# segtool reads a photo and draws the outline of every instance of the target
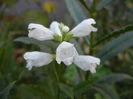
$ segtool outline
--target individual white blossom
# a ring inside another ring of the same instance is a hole
[[[62,36],[62,35],[61,31],[59,27],[59,23],[57,21],[53,21],[50,26],[50,30],[54,33],[60,36]]]
[[[75,57],[74,61],[74,65],[75,64],[81,69],[85,71],[89,71],[88,70],[92,73],[95,73],[96,71],[97,64],[98,66],[100,63],[100,59],[92,56],[78,55],[80,56]]]
[[[28,36],[31,38],[33,38],[41,41],[45,40],[49,40],[53,39],[53,37],[54,33],[49,29],[43,26],[43,25],[31,23],[32,24],[29,24],[28,28],[29,32]]]
[[[73,44],[72,44],[68,42],[63,41],[65,42],[63,42],[57,47],[56,52],[56,60],[59,65],[61,62],[64,62],[65,65],[69,65],[72,64],[73,60],[78,54]]]
[[[69,32],[69,30],[70,30],[68,26],[64,26],[62,29],[63,32]]]
[[[97,30],[98,29],[93,26],[92,25],[92,24],[96,24],[95,20],[91,18],[88,19],[86,19],[84,20],[74,28],[71,30],[71,34],[72,33],[74,37],[81,37],[89,35],[91,32],[96,32]]]
[[[36,67],[41,67],[41,66],[49,64],[51,61],[52,63],[53,58],[51,54],[46,53],[42,52],[34,51],[32,52],[26,52],[23,57],[24,57],[24,58],[27,62],[26,68],[28,68],[28,70],[31,70],[33,66]]]

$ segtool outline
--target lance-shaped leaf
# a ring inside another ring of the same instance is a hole
[[[95,46],[101,44],[104,42],[109,40],[122,34],[126,32],[132,31],[133,29],[133,24],[132,24],[125,26],[110,33],[99,40],[93,45]]]
[[[120,81],[127,80],[133,80],[133,76],[132,78],[130,75],[122,73],[112,73],[114,74],[110,74],[102,77],[98,80],[98,83],[107,84],[112,84]]]
[[[0,99],[7,99],[11,89],[12,89],[16,82],[15,80],[14,82],[10,83],[7,87],[0,92]]]
[[[99,58],[100,56],[101,62],[104,62],[108,60],[117,55],[117,54],[130,47],[133,46],[133,30],[132,32],[128,32],[124,34],[119,37],[108,43],[101,49],[97,55]]]
[[[99,4],[97,6],[97,10],[100,10],[106,6],[112,3],[113,0],[100,0]]]
[[[68,10],[70,13],[72,17],[76,23],[80,23],[82,20],[86,18],[86,17],[78,3],[77,0],[65,0]]]
[[[98,84],[97,84],[92,88],[102,94],[105,98],[106,99],[120,99],[119,96],[116,91],[107,85],[103,84],[104,85]]]
[[[73,88],[69,86],[62,83],[60,83],[59,86],[60,90],[66,94],[67,96],[72,97],[74,96],[73,92]]]
[[[32,38],[24,37],[18,37],[20,38],[16,38],[14,41],[23,43],[28,44],[33,44],[39,46],[40,50],[46,52],[51,52],[51,48],[56,49],[56,48],[58,44],[51,41],[40,41]]]

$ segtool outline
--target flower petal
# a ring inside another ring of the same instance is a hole
[[[73,37],[81,37],[89,35],[91,32],[96,32],[97,30],[97,28],[93,27],[92,24],[96,24],[95,20],[91,18],[87,19],[84,20],[73,29],[72,29],[71,33],[75,36]]]
[[[96,66],[100,64],[100,59],[92,56],[78,55],[80,56],[77,56],[74,60],[74,64],[75,64],[80,68],[85,71],[91,70],[90,71],[91,73],[95,73],[96,72],[95,68],[98,67]]]
[[[35,68],[36,67],[41,67],[41,66],[49,64],[53,59],[52,55],[51,55],[47,53],[35,51],[31,52],[26,52],[23,57],[24,57],[24,58],[27,62],[26,69],[27,67],[30,71],[34,65]]]
[[[56,60],[58,64],[60,64],[62,60],[64,63],[64,64],[68,65],[72,64],[74,57],[76,57],[78,54],[73,44],[69,43],[64,41],[64,42],[61,43],[56,50]]]
[[[59,23],[55,21],[53,21],[50,25],[50,30],[54,33],[60,35],[58,36],[62,36],[62,34],[59,27]]]
[[[37,24],[32,23],[28,25],[29,34],[27,35],[30,37],[41,41],[45,40],[49,40],[53,39],[53,32],[47,28],[42,25],[38,24]]]

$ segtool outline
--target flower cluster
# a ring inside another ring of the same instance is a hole
[[[92,56],[86,55],[79,55],[75,47],[73,46],[75,45],[68,42],[67,41],[73,37],[81,37],[89,35],[92,32],[96,32],[97,30],[98,29],[94,27],[91,25],[96,23],[94,19],[90,18],[91,19],[86,19],[81,22],[81,23],[71,30],[70,31],[69,27],[61,23],[55,22],[57,21],[52,22],[49,29],[43,26],[43,25],[31,23],[28,27],[29,32],[28,36],[31,38],[33,38],[41,41],[48,40],[55,40],[60,42],[60,43],[56,50],[55,58],[53,57],[53,55],[48,53],[36,51],[31,52],[27,52],[24,54],[24,58],[27,62],[26,69],[27,67],[30,71],[31,70],[33,66],[38,67],[46,65],[52,62],[53,58],[54,59],[56,59],[57,63],[59,64],[62,62],[66,65],[68,66],[74,63],[76,66],[85,71],[89,71],[88,70],[93,73],[95,73],[96,72],[95,67],[100,64],[100,59]]]

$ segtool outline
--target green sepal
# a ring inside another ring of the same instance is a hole
[[[53,34],[55,35],[53,36],[55,41],[61,42],[62,41],[62,37],[57,34]]]
[[[64,39],[64,41],[66,41],[70,40],[73,36],[73,34],[69,32],[70,33],[67,33]]]

